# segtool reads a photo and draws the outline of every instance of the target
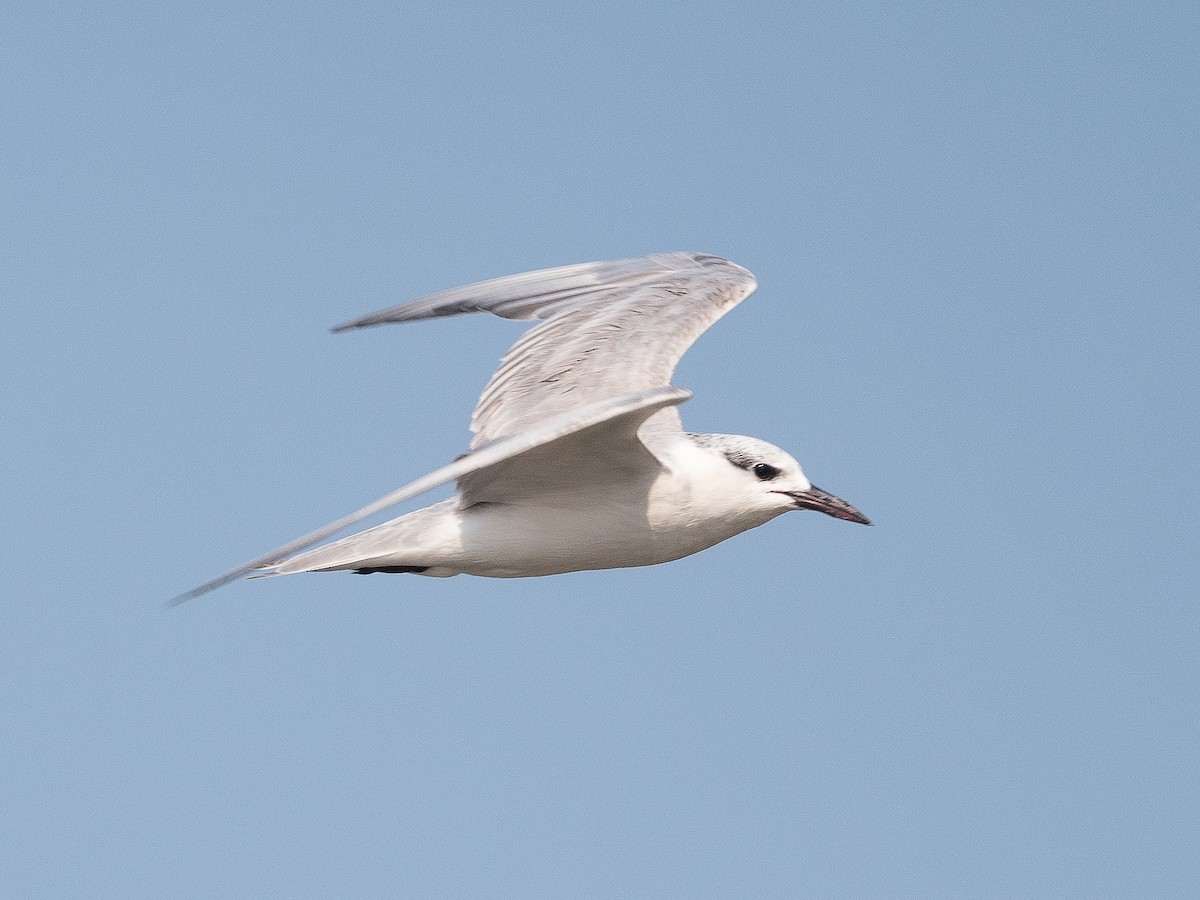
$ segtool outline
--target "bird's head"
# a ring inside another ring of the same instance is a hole
[[[783,450],[759,439],[735,435],[711,434],[694,434],[689,436],[695,445],[708,453],[713,461],[710,470],[714,489],[747,511],[756,511],[769,518],[794,509],[812,509],[840,519],[867,525],[872,524],[862,513],[849,503],[813,485],[805,475],[796,460]]]

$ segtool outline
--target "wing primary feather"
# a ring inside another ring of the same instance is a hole
[[[701,254],[676,252],[625,259],[575,264],[498,277],[442,291],[370,314],[334,327],[331,331],[340,332],[368,326],[485,311],[504,318],[519,319],[543,318],[542,314],[562,304],[595,294],[604,294],[624,285],[636,284],[666,275],[681,265],[693,267],[710,265],[710,259],[731,267],[727,261]]]

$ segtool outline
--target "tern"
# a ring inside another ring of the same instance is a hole
[[[853,523],[872,524],[857,508],[812,484],[791,455],[765,441],[745,436],[684,432],[677,408],[692,392],[669,384],[679,359],[705,330],[755,290],[752,272],[726,259],[701,253],[673,252],[628,259],[570,265],[492,279],[434,294],[339,325],[334,332],[484,311],[506,319],[538,321],[509,350],[481,395],[471,419],[471,448],[459,458],[349,515],[167,601],[174,606],[240,578],[308,572],[405,573],[442,577],[464,574],[507,578],[658,564],[689,556],[792,510],[815,510]],[[453,480],[456,496],[321,546],[316,545],[371,516]]]

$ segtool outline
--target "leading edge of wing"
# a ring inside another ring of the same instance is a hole
[[[564,304],[586,298],[595,299],[619,289],[673,275],[688,274],[739,280],[746,285],[743,297],[754,290],[754,275],[738,264],[717,256],[693,251],[674,251],[624,259],[580,263],[503,276],[441,291],[346,322],[331,329],[334,333],[388,323],[405,322],[475,312],[489,312],[502,318],[525,320],[547,317]]]
[[[386,509],[447,483],[582,430],[622,417],[641,422],[659,410],[682,403],[691,396],[690,390],[674,387],[660,387],[602,402],[552,418],[530,429],[497,439],[402,487],[348,515],[164,602],[164,608],[172,608],[221,587],[258,569],[268,567],[323,541],[340,531]]]

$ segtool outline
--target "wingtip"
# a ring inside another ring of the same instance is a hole
[[[173,609],[193,599],[198,595],[194,591],[190,591],[159,603],[159,607],[164,611]]]
[[[392,320],[380,318],[380,314],[374,314],[339,324],[330,328],[330,333],[340,333],[385,324],[390,321],[404,321],[398,319]]]
[[[253,563],[245,565],[238,568],[165,601],[161,604],[164,609],[171,609],[211,592],[243,577],[249,572],[262,565],[263,560],[257,560]]]

